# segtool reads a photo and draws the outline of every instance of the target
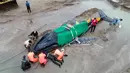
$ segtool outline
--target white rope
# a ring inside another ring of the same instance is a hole
[[[77,37],[77,32],[75,28],[74,27],[71,28],[74,28],[76,35]]]
[[[74,36],[72,32],[68,27],[62,26],[63,27],[67,28],[71,33],[73,40],[74,38]]]
[[[75,28],[73,27],[75,26],[68,25],[68,27],[73,28],[76,34],[77,37],[77,32]],[[74,39],[74,38],[73,37],[73,39]]]

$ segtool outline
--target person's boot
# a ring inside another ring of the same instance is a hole
[[[68,57],[67,53],[66,55],[65,53],[64,57]]]
[[[24,71],[25,71],[25,69],[21,69]]]
[[[61,65],[59,65],[59,68],[61,68]]]
[[[60,62],[62,66],[62,64],[64,63]]]
[[[62,59],[63,64],[64,62],[64,60]]]

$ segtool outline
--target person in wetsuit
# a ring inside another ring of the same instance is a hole
[[[40,65],[44,67],[47,63],[48,61],[46,57],[46,54],[42,53],[41,53],[38,55],[39,59],[39,63],[42,64]]]
[[[31,68],[31,63],[30,65],[29,61],[26,60],[26,56],[24,55],[22,60],[21,69],[24,71],[30,68]]]
[[[57,60],[56,56],[50,53],[48,53],[47,56],[47,58],[51,60],[52,62],[60,67],[61,67],[62,63],[61,61]]]

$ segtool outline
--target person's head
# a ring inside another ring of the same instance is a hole
[[[31,38],[28,42],[31,44],[32,43]]]
[[[95,20],[97,19],[95,18],[94,18]]]
[[[120,19],[120,21],[123,21],[123,19]]]
[[[25,48],[27,48],[28,49],[32,43],[33,42],[29,39],[25,41],[24,44]]]
[[[26,2],[28,2],[27,0]]]
[[[35,34],[37,31],[34,31]]]

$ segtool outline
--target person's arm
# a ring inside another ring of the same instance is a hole
[[[35,31],[31,32],[30,36],[31,36],[35,33],[33,32]]]
[[[56,52],[54,51],[53,55],[56,55]]]
[[[93,22],[93,21],[91,18],[91,26]]]
[[[98,24],[97,18],[96,20],[96,24]]]
[[[30,7],[30,2],[28,3],[29,5]]]
[[[34,62],[37,62],[38,61],[38,57],[34,55],[33,58]]]
[[[38,60],[38,58],[34,58],[34,62],[37,62]]]
[[[65,54],[64,53],[64,57],[67,57],[69,55]]]
[[[38,34],[38,32],[36,31],[37,36]]]
[[[120,24],[120,20],[118,19],[116,23],[118,26]]]

